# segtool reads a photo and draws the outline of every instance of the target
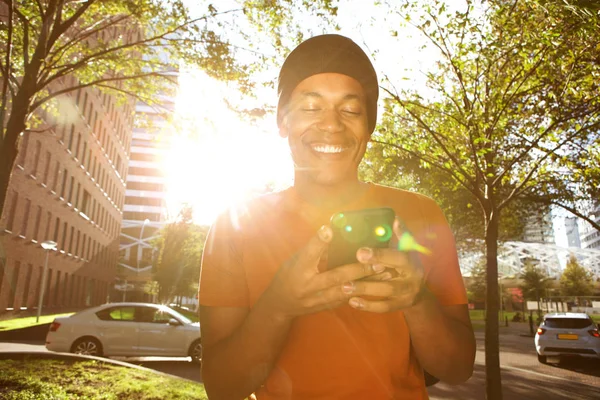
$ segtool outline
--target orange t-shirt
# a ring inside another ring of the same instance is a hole
[[[292,188],[282,192],[263,196],[221,216],[211,229],[205,246],[202,264],[199,301],[203,306],[252,308],[271,281],[278,268],[304,245],[335,212],[380,207],[392,207],[419,243],[432,251],[429,255],[417,254],[424,269],[427,286],[442,305],[467,304],[466,295],[459,267],[453,236],[440,208],[430,198],[414,193],[370,184],[365,194],[342,209],[330,210],[319,209],[304,202]],[[422,372],[411,345],[409,333],[402,311],[383,314],[365,312],[343,306],[336,309],[298,317],[294,320],[285,345],[272,372],[256,394],[258,399],[428,399]]]

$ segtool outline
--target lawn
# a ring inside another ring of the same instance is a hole
[[[167,399],[208,399],[202,384],[134,368],[129,368],[96,361],[77,361],[38,359],[31,358],[24,360],[0,360],[0,399],[12,400],[89,399],[115,400],[120,399],[150,400]]]
[[[53,318],[68,316],[74,313],[63,313],[65,314],[44,315],[39,317],[39,322],[36,322],[36,316],[27,317],[4,320],[0,321],[0,331],[7,330],[17,329],[22,328],[49,323],[50,323],[55,319]]]
[[[474,327],[485,327],[485,310],[469,310],[470,317]],[[508,317],[509,325],[516,312],[504,312],[504,317]],[[600,314],[591,314],[590,316],[595,323],[600,323]],[[537,317],[536,311],[534,314],[534,321],[536,321]],[[529,313],[524,316],[528,318]],[[524,322],[527,322],[526,318],[525,320]]]

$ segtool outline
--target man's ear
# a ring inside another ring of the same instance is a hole
[[[279,133],[280,137],[285,138],[287,138],[289,135],[287,127],[288,120],[287,122],[287,116],[278,115],[278,125]]]

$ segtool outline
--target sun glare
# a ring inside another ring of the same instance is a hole
[[[275,121],[266,129],[260,129],[240,120],[237,114],[225,105],[225,96],[236,96],[225,84],[213,80],[200,73],[183,72],[179,78],[180,88],[176,102],[176,124],[178,130],[170,140],[169,151],[164,160],[167,183],[166,200],[170,218],[174,218],[185,202],[193,206],[195,223],[210,224],[222,212],[233,205],[265,191],[267,186],[281,188],[291,184],[293,175],[292,163],[286,141],[278,136]]]

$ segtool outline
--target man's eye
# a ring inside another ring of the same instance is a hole
[[[320,111],[320,108],[303,108],[303,111],[310,112]]]
[[[362,113],[358,110],[348,109],[343,110],[344,113],[352,115],[359,115]]]

